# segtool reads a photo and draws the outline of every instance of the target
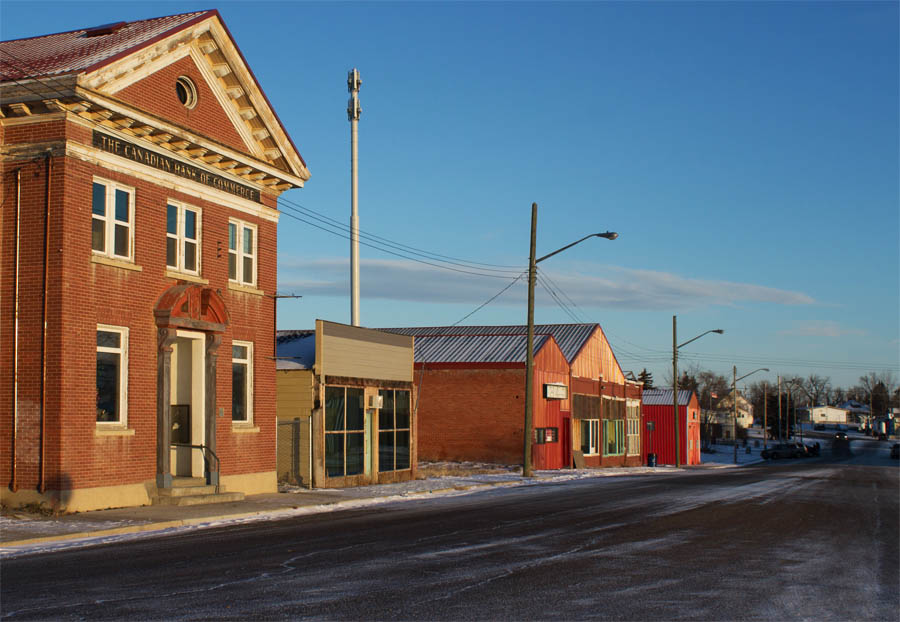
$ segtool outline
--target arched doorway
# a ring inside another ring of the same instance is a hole
[[[217,352],[223,334],[229,323],[229,314],[222,298],[214,289],[196,284],[180,284],[172,287],[161,295],[154,310],[158,334],[157,385],[157,460],[156,481],[158,489],[172,488],[173,476],[206,477],[209,483],[217,486],[219,477],[217,459],[212,459],[216,451],[216,382]]]

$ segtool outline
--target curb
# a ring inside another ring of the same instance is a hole
[[[502,486],[518,485],[518,482],[499,482],[415,491],[401,495],[339,500],[331,502],[256,511],[208,516],[200,518],[180,519],[140,524],[100,530],[75,532],[0,542],[0,550],[22,546],[98,538],[109,536],[160,531],[172,528],[189,526],[228,520],[235,521],[266,515],[277,521],[280,514],[291,514],[305,507],[310,508],[351,504],[367,499],[374,503],[400,500],[416,496],[440,493],[448,493],[479,490]],[[312,514],[321,512],[308,512]]]

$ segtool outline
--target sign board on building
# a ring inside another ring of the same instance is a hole
[[[653,421],[648,421],[646,422],[647,430],[649,431],[653,431],[655,428],[655,422]]]
[[[568,387],[562,383],[545,383],[543,386],[544,390],[543,393],[545,399],[564,400],[568,398]]]
[[[260,193],[257,189],[235,182],[223,176],[212,173],[165,155],[157,153],[122,139],[94,130],[92,142],[93,146],[101,150],[168,173],[203,184],[210,187],[256,202],[260,202]]]

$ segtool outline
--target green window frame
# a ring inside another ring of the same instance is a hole
[[[365,449],[365,428],[364,392],[362,388],[336,386],[325,386],[325,451],[326,473],[327,477],[339,477],[357,475],[364,472]]]
[[[621,419],[603,420],[604,435],[603,456],[619,456],[625,454],[625,439],[624,420]]]
[[[410,469],[411,439],[410,390],[401,390],[379,389],[382,404],[378,414],[378,468],[379,472],[385,472],[405,470]]]

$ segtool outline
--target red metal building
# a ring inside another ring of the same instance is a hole
[[[528,328],[523,325],[505,326],[464,326],[382,329],[415,336],[417,383],[421,382],[419,457],[428,460],[476,460],[521,464],[524,405],[520,397],[524,387],[524,338]],[[553,347],[541,346],[536,337],[534,396],[533,464],[539,469],[571,468],[574,464],[592,467],[641,465],[640,430],[640,384],[626,379],[599,324],[549,324],[535,326],[535,336],[552,337]],[[443,401],[435,401],[433,391],[437,383]],[[465,427],[466,433],[456,438],[455,426]],[[514,353],[504,350],[514,343],[520,348]],[[451,364],[455,373],[444,371]],[[501,365],[507,366],[504,372],[498,371]]]
[[[643,391],[641,409],[643,422],[642,429],[643,445],[647,454],[656,453],[658,464],[675,464],[675,442],[672,389],[650,389]],[[685,465],[700,464],[700,423],[699,414],[700,410],[697,396],[693,391],[679,390],[678,394],[679,412],[679,436],[681,463]],[[654,430],[648,430],[648,423],[652,423]]]

